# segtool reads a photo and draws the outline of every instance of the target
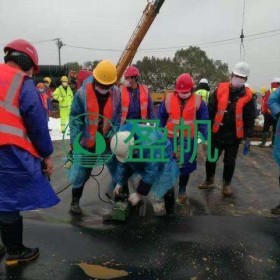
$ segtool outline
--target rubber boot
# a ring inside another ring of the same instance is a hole
[[[271,213],[275,215],[279,215],[280,213],[280,204],[275,207],[271,209]],[[280,185],[280,175],[279,177],[279,187]]]
[[[179,178],[179,186],[178,199],[178,203],[183,204],[185,204],[187,200],[186,192],[186,188],[189,180],[190,175],[188,174],[184,175],[180,175]]]
[[[80,215],[82,214],[82,210],[79,204],[81,196],[82,197],[84,186],[83,186],[79,188],[73,188],[72,191],[72,199],[70,209],[70,213],[74,215]]]
[[[23,227],[22,216],[21,218],[14,223],[15,224],[1,226],[1,235],[2,241],[6,247],[7,250],[6,265],[10,266],[12,265],[16,265],[19,263],[31,261],[37,258],[39,254],[39,249],[37,248],[28,248],[24,246],[22,242],[22,237]]]
[[[262,133],[262,140],[260,144],[257,146],[261,147],[265,147],[266,141],[267,141],[268,133]]]
[[[271,213],[275,215],[280,215],[280,204],[275,207],[271,209]]]
[[[269,147],[274,148],[275,135],[273,132],[272,136],[271,143],[269,146]]]
[[[222,189],[223,196],[227,196],[227,197],[232,195],[232,190],[230,186],[230,183],[224,181],[223,186],[223,191]]]
[[[214,184],[214,177],[209,178],[211,179],[206,179],[204,183],[203,183],[198,186],[200,190],[201,189],[213,189],[215,187]]]
[[[175,199],[175,195],[174,188],[173,188],[167,192],[164,196],[164,201],[166,213],[166,215],[174,215]]]

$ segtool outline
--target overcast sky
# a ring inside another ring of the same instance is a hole
[[[54,41],[44,42],[39,41],[61,38],[67,46],[62,47],[61,52],[62,63],[73,61],[83,62],[107,58],[112,60],[116,63],[139,20],[146,5],[147,0],[39,0],[17,0],[9,1],[1,0],[0,5],[0,35],[0,42],[1,46],[14,39],[21,38],[34,42],[38,50],[40,64],[58,64],[58,51]],[[142,43],[134,60],[140,59],[144,56],[173,57],[178,46],[188,46],[235,38],[239,37],[241,31],[244,0],[166,0],[160,12]],[[250,64],[251,73],[248,83],[257,90],[260,86],[269,85],[273,77],[280,76],[280,0],[246,0],[245,7],[244,31],[245,37],[245,60]],[[234,64],[240,60],[240,41],[237,40],[199,46],[213,59],[219,59],[228,64],[230,69]],[[75,46],[99,49],[110,49],[110,51],[77,49],[69,46]],[[275,30],[276,31],[246,38],[247,35],[256,34]]]

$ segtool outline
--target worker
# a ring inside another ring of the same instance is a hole
[[[52,171],[52,165],[51,156],[53,148],[50,136],[48,130],[47,122],[41,100],[31,77],[39,72],[38,59],[38,55],[36,50],[33,45],[23,39],[18,39],[7,44],[4,48],[4,58],[5,64],[0,64],[0,75],[1,79],[0,96],[0,182],[0,221],[1,239],[7,250],[6,264],[10,265],[35,259],[39,254],[39,248],[28,248],[23,245],[22,235],[23,233],[23,219],[19,211],[33,210],[40,208],[48,208],[60,202],[53,190],[47,177],[51,175]]]
[[[259,91],[262,97],[263,95],[264,97],[266,90],[267,92],[267,88],[264,86],[262,86]]]
[[[52,81],[50,77],[45,77],[43,80],[46,90],[46,94],[48,95],[48,101],[49,115],[50,117],[53,108],[52,103],[53,97],[52,99],[53,92],[50,87],[51,87],[51,83]]]
[[[267,105],[270,111],[275,119],[277,123],[277,125],[275,137],[275,145],[273,151],[273,156],[279,167],[279,175],[278,179],[279,185],[280,187],[280,120],[279,122],[280,114],[280,88],[279,88],[272,94],[271,94],[267,102]],[[277,205],[277,206],[272,209],[271,208],[271,213],[276,215],[280,215],[280,204]]]
[[[106,139],[110,131],[110,122],[113,118],[113,98],[110,90],[114,85],[117,79],[117,72],[116,67],[110,60],[103,60],[97,64],[96,68],[93,70],[92,79],[88,78],[80,89],[75,94],[70,114],[70,135],[71,151],[73,148],[73,144],[79,133],[82,133],[82,137],[81,144],[83,148],[93,153],[96,147],[95,139],[97,131]],[[92,167],[85,167],[74,163],[69,173],[69,179],[72,184],[72,199],[70,209],[70,213],[76,215],[80,215],[83,213],[79,203],[83,193],[84,186],[91,174]],[[109,141],[107,138],[108,144],[107,154],[109,151]],[[105,119],[101,117],[103,116],[109,121],[105,123]]]
[[[67,125],[69,121],[69,116],[71,108],[71,106],[73,98],[73,93],[69,85],[68,84],[68,79],[66,76],[62,76],[60,82],[61,80],[61,85],[57,88],[56,89],[53,94],[53,99],[57,100],[59,102],[59,106],[61,122],[61,132],[64,133]]]
[[[201,96],[202,99],[207,105],[209,97],[210,93],[210,90],[209,83],[207,79],[204,78],[200,80],[198,86],[197,86],[195,94]]]
[[[254,101],[255,113],[255,117],[256,119],[259,115],[258,109],[257,106],[257,102],[258,96],[256,90],[253,88],[247,83],[245,83],[245,87],[249,88],[251,90],[253,99]]]
[[[184,152],[184,162],[180,167],[178,202],[182,204],[186,203],[187,198],[186,195],[186,188],[191,173],[196,170],[196,160],[189,162],[193,154],[195,137],[194,122],[196,120],[207,120],[209,119],[207,106],[205,102],[201,100],[201,97],[195,94],[195,85],[192,77],[188,73],[184,73],[177,78],[175,86],[175,92],[169,92],[164,101],[160,106],[158,116],[160,120],[160,127],[166,127],[168,134],[168,136],[172,144],[176,139],[174,139],[174,126],[179,124],[180,119],[183,118],[185,122],[190,122],[191,131],[189,136],[187,129],[184,133],[185,138],[184,141],[184,147],[180,147],[180,151],[188,149],[188,137],[191,138],[191,148],[189,152]],[[207,125],[200,125],[199,130],[202,134],[203,138],[207,140]],[[180,146],[180,135],[177,135],[177,142]]]
[[[214,149],[218,149],[218,157],[224,151],[223,187],[222,192],[224,196],[231,196],[232,194],[231,182],[234,172],[236,159],[240,143],[244,138],[244,145],[243,154],[248,155],[250,148],[250,139],[253,134],[255,114],[254,100],[250,88],[245,87],[245,82],[247,81],[249,74],[249,65],[245,62],[238,62],[232,70],[230,82],[220,83],[214,93],[210,96],[208,105],[209,115],[213,125],[212,128],[212,156],[214,153]],[[216,162],[211,162],[207,160],[206,163],[206,181],[198,187],[201,189],[210,189],[214,187],[214,178],[216,167]]]
[[[44,77],[43,81],[46,88],[49,89],[50,89],[51,83],[52,81],[50,77]],[[50,95],[49,97],[51,97]]]
[[[276,130],[277,120],[274,119],[267,105],[268,100],[271,94],[276,91],[276,89],[280,87],[280,78],[274,78],[271,83],[271,88],[264,93],[266,94],[262,97],[261,110],[262,115],[263,113],[264,118],[264,122],[262,136],[262,140],[260,144],[259,143],[259,147],[264,147],[266,143],[269,133],[270,128],[272,125],[272,141],[269,147],[273,147],[274,143],[274,138]]]
[[[47,119],[49,119],[49,114],[48,99],[47,90],[44,85],[44,83],[38,83],[36,87],[38,91],[46,114],[45,114]]]
[[[88,77],[92,76],[92,71],[90,71],[86,69],[81,69],[78,74],[77,77],[77,90],[82,86],[84,79],[85,81]]]
[[[125,124],[127,119],[154,119],[153,103],[151,98],[148,92],[147,86],[139,84],[138,80],[140,76],[140,72],[136,66],[131,66],[126,69],[124,76],[124,84],[121,91],[121,97],[118,105],[116,114],[114,118],[114,125],[117,129],[121,125]]]
[[[133,174],[137,174],[141,176],[141,179],[137,186],[136,191],[131,194],[128,199],[132,206],[136,206],[142,198],[146,196],[151,192],[158,199],[164,198],[165,208],[167,215],[173,215],[175,203],[174,186],[178,179],[179,170],[176,162],[173,157],[172,145],[168,139],[162,142],[163,134],[160,130],[153,128],[149,130],[150,127],[145,124],[132,125],[128,123],[123,126],[121,126],[119,132],[113,136],[110,144],[112,153],[115,154],[118,161],[117,169],[114,175],[114,179],[116,183],[114,190],[115,199],[121,193],[123,186],[128,185],[128,180]],[[159,146],[158,141],[163,148],[163,155],[162,154],[160,149],[148,149],[154,145]],[[162,155],[167,162],[154,161],[150,158],[160,159]],[[129,155],[129,146],[134,146],[133,155]],[[141,146],[144,147],[142,157],[140,152]],[[133,157],[130,162],[124,162],[131,156]],[[136,135],[131,135],[132,131],[136,131]],[[133,159],[136,159],[140,161],[133,161]],[[148,138],[144,137],[148,135]],[[138,143],[136,144],[136,139]]]

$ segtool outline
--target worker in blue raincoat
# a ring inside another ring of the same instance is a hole
[[[196,168],[197,165],[196,160],[189,162],[193,155],[195,144],[195,139],[197,142],[197,138],[195,134],[195,120],[201,120],[205,121],[209,119],[207,105],[202,101],[200,96],[195,95],[194,90],[194,83],[192,78],[187,72],[179,76],[176,81],[176,88],[175,92],[171,92],[167,95],[165,100],[160,106],[158,114],[161,126],[166,128],[168,132],[168,136],[173,146],[173,142],[177,139],[178,147],[180,144],[181,132],[176,139],[174,135],[174,129],[181,121],[182,118],[185,124],[189,124],[190,132],[186,130],[184,132],[184,147],[174,151],[178,160],[182,152],[184,153],[184,161],[180,166],[179,188],[178,197],[178,202],[182,204],[186,203],[186,187],[188,183],[190,175]],[[205,140],[207,140],[207,124],[199,124],[198,129]],[[188,138],[189,137],[191,146],[189,151],[185,152],[188,148]]]
[[[73,103],[71,108],[69,125],[70,129],[70,140],[71,150],[70,154],[73,153],[73,165],[68,171],[68,179],[72,186],[72,198],[70,208],[70,213],[76,215],[82,215],[82,210],[79,203],[83,193],[84,186],[90,177],[92,169],[97,166],[93,160],[99,156],[110,157],[109,148],[110,141],[108,137],[112,128],[111,124],[116,105],[116,96],[119,96],[118,89],[114,85],[117,79],[117,72],[116,67],[110,60],[102,60],[93,71],[92,76],[83,81],[82,85],[76,93],[74,97]],[[97,150],[100,144],[100,140],[96,140],[98,135],[106,142],[107,146],[103,154],[99,155]],[[106,160],[101,163],[106,163],[109,171],[113,173],[112,169],[116,164],[111,164],[111,160]],[[77,142],[84,153],[79,152],[78,156],[74,146]],[[93,164],[85,164],[86,160],[91,162]],[[76,159],[79,155],[80,159]]]
[[[6,265],[14,264],[35,259],[39,254],[39,248],[28,248],[23,245],[22,235],[23,233],[23,219],[19,211],[33,210],[40,208],[47,208],[57,204],[59,200],[52,188],[48,179],[52,172],[52,164],[50,156],[53,152],[53,148],[48,129],[46,114],[39,95],[31,78],[33,74],[39,72],[37,51],[30,43],[24,40],[16,40],[11,42],[4,48],[5,56],[5,64],[0,64],[0,160],[0,217],[1,239],[7,250]]]
[[[177,164],[173,157],[172,145],[168,139],[164,140],[164,136],[160,129],[142,124],[132,125],[128,123],[123,126],[121,126],[119,132],[112,137],[111,144],[111,151],[115,154],[118,161],[118,165],[114,176],[114,180],[116,184],[114,191],[115,197],[119,196],[123,186],[127,185],[128,180],[134,173],[142,176],[135,192],[130,195],[128,201],[134,206],[138,204],[143,196],[147,196],[150,191],[157,198],[164,198],[166,213],[168,215],[173,215],[175,202],[174,187],[178,179],[179,171]],[[134,151],[130,154],[129,149],[130,146],[134,146]],[[136,134],[132,134],[136,130]]]
[[[275,135],[274,144],[273,154],[275,160],[279,166],[279,187],[280,185],[280,120],[279,122],[280,114],[280,88],[279,88],[272,94],[271,94],[269,98],[267,103],[268,107],[272,114],[275,119],[276,119],[277,123]],[[280,204],[275,207],[276,208],[271,209],[272,214],[280,215]]]

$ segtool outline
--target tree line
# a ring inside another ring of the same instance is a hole
[[[148,85],[154,90],[157,91],[174,88],[174,84],[178,76],[182,73],[186,72],[191,74],[197,84],[201,78],[207,78],[210,84],[210,88],[212,89],[216,87],[217,83],[229,80],[228,79],[229,75],[228,65],[220,60],[215,60],[211,59],[207,56],[206,52],[195,46],[188,47],[190,48],[178,50],[175,54],[173,58],[163,58],[149,57],[145,56],[142,60],[138,60],[135,64],[139,69],[141,73],[141,83]],[[71,62],[67,63],[69,70],[73,70],[77,72],[84,67],[93,69],[99,61],[95,60],[96,61],[88,61],[81,65],[77,62]]]

